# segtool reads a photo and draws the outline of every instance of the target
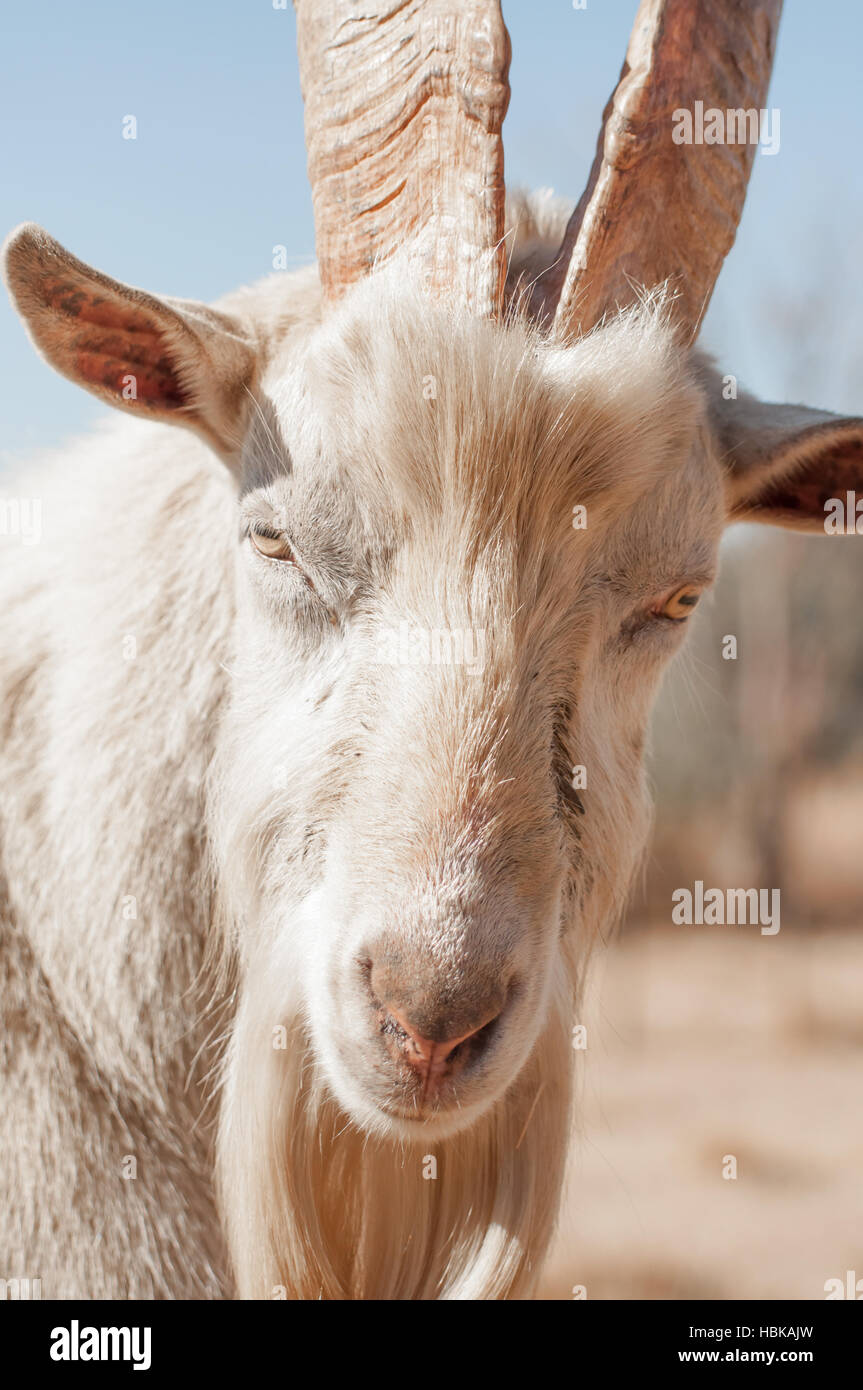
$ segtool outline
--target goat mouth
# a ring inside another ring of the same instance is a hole
[[[398,1122],[419,1132],[424,1129],[432,1130],[442,1125],[450,1126],[453,1120],[462,1116],[462,1107],[455,1101],[439,1103],[437,1100],[414,1104],[376,1101],[376,1109],[389,1120]]]
[[[427,1124],[441,1112],[433,1110],[411,1110],[379,1102],[376,1108],[388,1117],[402,1121],[406,1121],[419,1126]]]

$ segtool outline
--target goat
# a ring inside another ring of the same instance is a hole
[[[863,420],[724,394],[692,343],[743,201],[753,150],[676,145],[658,114],[670,91],[741,107],[763,104],[779,4],[645,0],[586,195],[570,220],[540,198],[504,198],[500,129],[507,102],[508,41],[496,0],[418,0],[390,11],[333,0],[298,0],[298,27],[319,267],[271,277],[210,307],[136,291],[86,266],[32,224],[13,232],[4,250],[7,286],[37,348],[53,367],[126,413],[29,472],[20,489],[44,501],[41,545],[2,544],[0,939],[3,1075],[0,1249],[5,1275],[39,1277],[47,1297],[521,1298],[532,1294],[555,1223],[571,1125],[573,1030],[589,949],[618,919],[649,830],[643,754],[651,703],[700,595],[712,584],[724,525],[741,518],[819,530],[827,498],[863,486]]]

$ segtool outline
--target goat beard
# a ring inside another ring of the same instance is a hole
[[[533,1293],[554,1228],[563,1183],[570,1126],[573,1051],[570,1042],[575,975],[563,953],[558,965],[545,1024],[529,1059],[503,1098],[471,1128],[444,1139],[421,1138],[416,1144],[369,1135],[358,1128],[334,1099],[315,1060],[300,1009],[285,1024],[284,1047],[274,1047],[270,1000],[273,978],[264,961],[249,964],[224,1065],[217,1153],[217,1187],[240,1298],[390,1300],[525,1298]]]

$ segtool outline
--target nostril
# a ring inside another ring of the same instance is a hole
[[[497,1026],[503,1011],[501,1009],[472,1033],[467,1040],[472,1054],[475,1056],[490,1042],[497,1030]],[[455,1058],[463,1044],[458,1044],[451,1056]]]

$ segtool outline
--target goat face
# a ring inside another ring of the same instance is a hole
[[[225,879],[243,886],[235,914],[248,922],[245,946],[274,990],[272,1023],[300,1008],[314,1057],[343,1108],[362,1126],[400,1136],[466,1127],[509,1087],[543,1030],[553,990],[566,986],[560,953],[567,937],[584,944],[622,903],[647,830],[641,754],[646,721],[659,673],[680,642],[691,603],[711,580],[724,509],[720,472],[701,447],[702,397],[656,314],[633,315],[571,349],[552,348],[523,324],[453,318],[377,284],[360,288],[327,326],[271,363],[243,449],[237,641],[217,789]]]
[[[399,285],[395,267],[356,286],[323,325],[313,275],[237,293],[217,309],[133,291],[82,264],[38,228],[23,226],[6,243],[6,273],[11,294],[37,345],[54,366],[115,406],[197,430],[238,479],[237,614],[229,698],[212,775],[210,824],[220,895],[244,971],[243,998],[256,1029],[292,1030],[304,1084],[321,1083],[361,1127],[394,1137],[454,1132],[476,1120],[512,1083],[547,1029],[559,1037],[585,948],[621,908],[643,843],[647,820],[641,759],[647,718],[661,670],[682,639],[688,613],[712,579],[723,522],[744,517],[824,532],[825,505],[860,485],[862,422],[728,392],[678,345],[657,303],[628,312],[569,346],[560,346],[518,317],[499,323],[433,305]]]

